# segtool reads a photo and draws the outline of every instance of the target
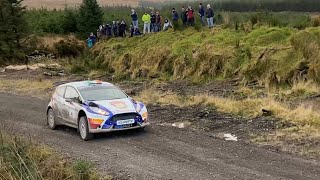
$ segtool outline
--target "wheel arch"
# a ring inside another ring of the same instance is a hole
[[[86,116],[86,114],[84,110],[80,110],[78,114],[77,125],[79,125],[80,118],[84,116]]]

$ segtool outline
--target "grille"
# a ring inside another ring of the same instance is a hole
[[[140,117],[137,113],[128,113],[124,114],[121,114],[115,115],[109,120],[115,122],[121,120],[136,119]]]

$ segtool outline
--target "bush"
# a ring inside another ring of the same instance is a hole
[[[93,165],[92,164],[88,162],[83,160],[80,160],[76,162],[75,163],[73,166],[74,173],[75,173],[77,177],[76,178],[76,179],[81,180],[90,180],[90,175],[92,172]]]
[[[312,26],[315,27],[319,27],[320,25],[320,16],[317,16],[313,18],[312,22]]]
[[[56,44],[54,46],[56,50],[56,53],[55,53],[57,57],[76,57],[82,55],[83,52],[86,47],[85,47],[84,43],[82,43],[76,40],[71,38],[67,38],[66,40],[62,40]]]

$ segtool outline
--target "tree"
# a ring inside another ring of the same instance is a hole
[[[77,25],[78,23],[77,18],[77,14],[74,10],[66,8],[65,7],[65,12],[63,22],[63,29],[65,33],[74,33],[78,32],[78,28]]]
[[[80,7],[79,12],[78,29],[83,36],[87,35],[91,32],[95,32],[102,23],[103,16],[103,12],[96,0],[83,0],[83,1]]]
[[[22,4],[23,0],[0,0],[0,62],[3,63],[3,61],[1,62],[1,59],[12,59],[16,58],[20,59],[23,55],[23,50],[22,46],[26,39],[27,35],[27,27],[26,22],[24,16],[26,8]]]

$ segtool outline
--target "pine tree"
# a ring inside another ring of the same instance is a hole
[[[27,34],[27,26],[24,17],[25,12],[26,8],[22,4],[23,0],[0,0],[0,59],[7,59],[20,58],[23,54],[23,50],[22,46],[26,38]]]
[[[98,4],[96,0],[83,0],[82,4],[81,4],[79,12],[78,29],[83,36],[85,36],[89,34],[91,32],[95,32],[98,28],[100,24],[101,26],[103,16],[103,12]]]
[[[77,17],[78,19],[77,14],[74,10],[66,8],[65,9],[65,13],[64,17],[63,24],[62,26],[65,33],[74,33],[78,32],[78,28],[77,26],[78,22]]]

